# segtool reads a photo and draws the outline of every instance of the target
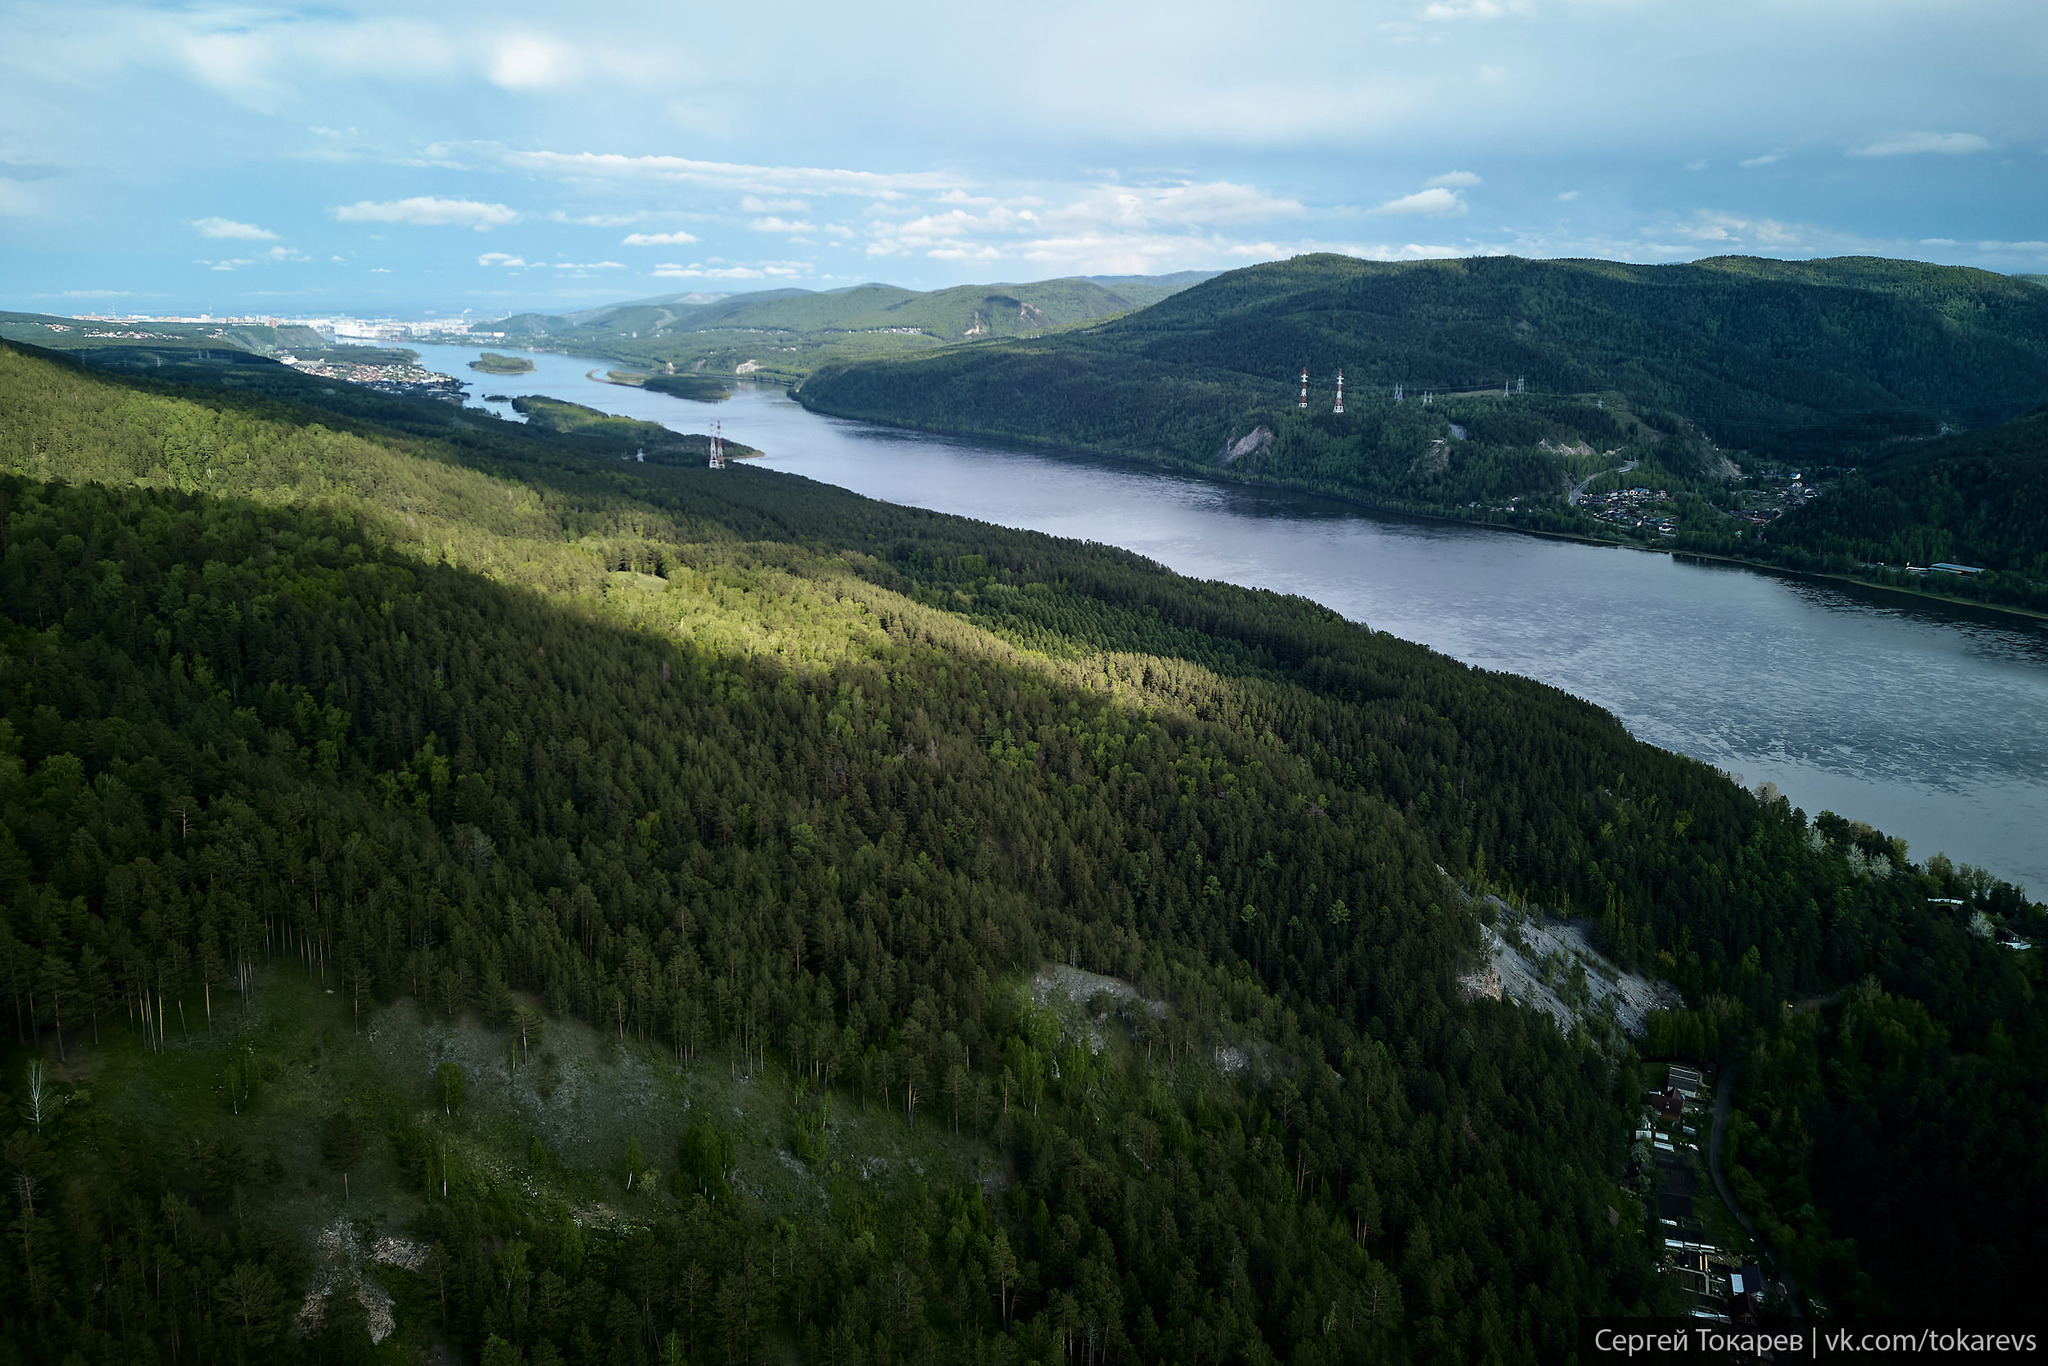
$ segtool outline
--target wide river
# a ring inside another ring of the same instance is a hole
[[[534,353],[535,373],[501,378],[468,370],[477,349],[414,344],[428,367],[470,381],[471,402],[512,415],[482,395],[540,393],[700,433],[719,420],[727,436],[764,450],[764,464],[881,499],[1128,548],[1187,575],[1294,593],[1474,665],[1535,677],[1611,710],[1639,737],[1730,770],[1752,785],[1769,780],[1809,813],[1828,808],[1907,839],[1917,858],[1939,851],[2048,894],[2048,623],[1877,592],[1623,550],[1382,515],[1323,498],[1205,481],[1115,461],[939,438],[809,414],[776,388],[741,388],[727,403],[704,405],[592,379],[608,362]]]

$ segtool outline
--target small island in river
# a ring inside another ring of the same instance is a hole
[[[660,373],[646,374],[609,369],[602,378],[602,382],[639,388],[700,402],[719,402],[731,397],[731,390],[716,377],[697,373]],[[591,379],[600,379],[598,373],[594,370],[588,373]]]
[[[529,358],[484,352],[477,360],[470,362],[470,368],[486,374],[503,375],[521,374],[531,372],[536,368]]]

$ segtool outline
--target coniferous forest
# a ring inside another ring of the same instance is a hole
[[[1573,491],[1637,482],[1678,496],[1669,541],[1647,532],[1647,543],[2038,610],[2048,604],[2048,526],[2039,492],[2048,458],[2038,407],[2048,398],[2048,290],[2029,280],[1978,270],[1869,258],[1790,262],[1732,256],[1674,265],[1494,258],[1395,264],[1316,254],[1230,271],[1129,315],[1064,334],[825,364],[804,379],[797,396],[820,412],[929,430],[1055,444],[1239,480],[1312,490],[1386,508],[1570,535],[1612,536],[1614,530],[1572,509]],[[1801,468],[1827,495],[1764,529],[1733,515],[1758,475],[1780,481]],[[1924,577],[1928,563],[1949,559],[1986,572],[1966,579]],[[1336,410],[1333,380],[1342,372],[1352,386]]]
[[[1648,1059],[1685,1057],[1738,1072],[1732,1177],[1779,1262],[1830,1313],[2025,1314],[2048,1264],[2048,1033],[2037,950],[2048,916],[2013,888],[1632,739],[1611,716],[1549,687],[1469,668],[1298,599],[1185,580],[1131,554],[889,505],[764,470],[625,462],[564,437],[425,402],[112,377],[24,346],[0,349],[0,967],[8,1011],[0,1363],[453,1360],[508,1362],[1537,1362],[1570,1358],[1587,1316],[1675,1312],[1652,1218],[1625,1176]],[[1605,952],[1683,992],[1637,1041],[1473,993],[1485,918],[1503,903],[1589,918]],[[1058,967],[1127,984],[1074,1003],[1029,988]],[[513,1125],[510,1094],[557,1112]]]

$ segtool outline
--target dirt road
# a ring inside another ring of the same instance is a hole
[[[1715,1112],[1710,1132],[1709,1155],[1711,1175],[1720,1198],[1760,1251],[1768,1248],[1767,1244],[1735,1198],[1726,1178],[1722,1156],[1723,1135],[1732,1105],[1732,1097],[1737,1070],[1730,1066],[1716,1081]],[[1778,1267],[1787,1289],[1794,1317],[1803,1317],[1803,1301],[1795,1281],[1789,1273]]]

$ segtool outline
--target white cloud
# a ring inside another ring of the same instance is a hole
[[[1333,251],[1363,259],[1382,261],[1398,261],[1452,259],[1496,253],[1449,245],[1408,243],[1399,246],[1383,245],[1346,245],[1316,249]]]
[[[627,235],[622,241],[623,245],[636,246],[659,246],[691,244],[699,240],[696,236],[685,231],[678,230],[670,232],[650,233],[637,232]]]
[[[1299,201],[1228,181],[1127,185],[1112,182],[1076,187],[1039,187],[1035,193],[994,196],[948,192],[933,197],[937,202],[897,223],[897,206],[877,206],[871,212],[865,254],[871,258],[915,257],[992,269],[998,261],[1022,261],[1040,273],[1141,273],[1206,265],[1217,259],[1261,259],[1286,252],[1269,240],[1246,241],[1219,231],[1220,227],[1294,217],[1307,211]],[[834,226],[824,230],[849,237],[852,231]]]
[[[855,194],[890,200],[908,192],[941,190],[953,186],[959,178],[944,172],[876,172],[837,168],[771,166],[707,161],[673,156],[520,151],[493,144],[473,144],[473,149],[503,167],[579,181],[686,183],[772,196],[796,193],[820,195]],[[446,146],[428,149],[429,154],[454,155],[462,149]]]
[[[561,262],[553,263],[555,268],[559,270],[580,271],[611,269],[624,269],[623,263],[608,261],[601,261],[592,263],[579,263]]]
[[[1991,144],[1980,135],[1961,132],[1942,133],[1928,132],[1910,132],[1883,139],[1852,150],[1851,155],[1870,157],[1923,154],[1963,155],[1989,150]]]
[[[1772,218],[1754,217],[1715,210],[1698,210],[1689,221],[1673,221],[1660,224],[1655,230],[1673,233],[1696,242],[1723,248],[1766,248],[1779,251],[1803,252],[1813,249],[1812,235]],[[1646,235],[1654,229],[1644,228]]]
[[[1468,207],[1456,191],[1439,186],[1426,189],[1385,202],[1372,211],[1382,214],[1441,216],[1464,214]]]
[[[1557,195],[1558,202],[1570,202],[1575,201],[1581,198],[1582,192],[1578,190],[1568,190]]]
[[[333,213],[339,221],[404,224],[418,226],[470,226],[479,232],[517,222],[520,214],[503,204],[425,196],[419,196],[391,202],[362,201],[334,208]]]
[[[523,268],[529,263],[515,255],[499,252],[481,254],[477,259],[477,264],[481,266],[502,266],[508,268]]]
[[[13,179],[0,178],[0,217],[27,217],[41,215],[52,207],[51,197],[44,186],[25,184]]]
[[[744,213],[763,214],[781,212],[800,212],[808,210],[810,206],[806,200],[794,197],[769,199],[750,194],[743,197],[739,206]]]
[[[1977,249],[1983,252],[2001,255],[2022,255],[2037,258],[2048,259],[2048,241],[2037,240],[2013,241],[1986,240],[1976,243]]]
[[[469,16],[428,7],[368,4],[348,8],[213,3],[171,7],[101,0],[80,0],[62,40],[100,65],[166,68],[244,106],[273,112],[294,101],[318,99],[337,88],[372,80],[439,89],[480,78],[505,89],[523,92],[547,90],[597,80],[646,88],[672,78],[673,54],[641,42],[618,44],[588,39],[588,26],[575,27],[567,38],[525,27],[493,38],[480,36]],[[317,137],[341,137],[332,128],[315,128]],[[359,10],[398,9],[397,15],[363,14]]]
[[[1739,167],[1746,169],[1752,169],[1770,165],[1782,160],[1782,154],[1774,152],[1745,159],[1738,162]]]
[[[655,215],[645,211],[617,214],[572,215],[558,209],[550,211],[547,216],[550,221],[575,224],[582,226],[611,227],[626,226],[647,221]]]
[[[209,217],[193,221],[192,226],[207,238],[241,240],[277,240],[277,234],[255,225],[217,217]]]
[[[693,263],[687,266],[667,262],[656,267],[653,273],[658,278],[758,279],[764,277],[769,271],[739,265],[722,266]]]
[[[1500,18],[1512,13],[1526,15],[1534,12],[1534,6],[1526,0],[1450,0],[1433,0],[1422,12],[1422,18],[1429,21],[1486,20]]]
[[[1161,186],[1102,186],[1090,192],[1065,208],[1052,210],[1042,215],[1050,222],[1071,222],[1082,219],[1144,225],[1190,225],[1260,221],[1302,213],[1303,205],[1293,198],[1276,196],[1252,186],[1223,181],[1181,183]]]
[[[924,212],[893,223],[897,207],[879,206],[871,213],[865,252],[871,258],[920,256],[931,260],[988,265],[1003,260],[1022,260],[1037,268],[1132,274],[1205,263],[1220,255],[1237,257],[1268,250],[1270,242],[1251,246],[1219,234],[1217,226],[1289,217],[1305,212],[1301,203],[1251,186],[1219,181],[1134,186],[1108,183],[1006,197],[946,192]],[[824,230],[851,237],[852,230],[832,225]]]
[[[801,233],[815,231],[815,225],[801,220],[785,220],[778,217],[771,216],[754,220],[749,225],[751,230],[759,232],[786,233]]]
[[[1019,243],[1013,254],[1043,272],[1065,274],[1145,274],[1211,264],[1220,259],[1251,260],[1270,259],[1288,254],[1285,249],[1270,241],[1241,241],[1208,234],[1102,230],[1042,237]]]
[[[515,90],[537,89],[563,84],[575,74],[579,65],[572,47],[544,35],[523,33],[499,39],[491,53],[488,69],[489,80],[502,87]]]
[[[201,260],[197,262],[219,272],[229,272],[245,266],[284,262],[307,262],[312,258],[288,246],[279,245],[270,248],[260,256],[212,261]]]
[[[1465,171],[1455,171],[1433,177],[1424,183],[1427,187],[1471,188],[1484,182],[1478,174]]]

